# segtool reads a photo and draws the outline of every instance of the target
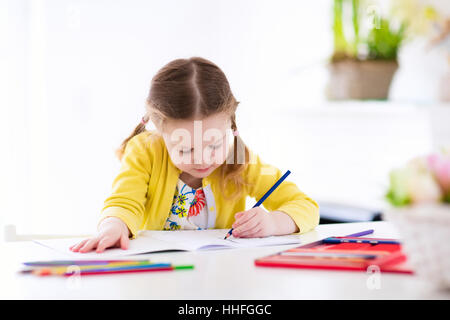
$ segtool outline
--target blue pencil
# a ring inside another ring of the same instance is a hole
[[[329,238],[323,239],[323,243],[328,244],[350,243],[356,243],[377,244],[402,244],[398,241],[394,240],[372,239],[374,240],[366,239],[346,239],[331,237]]]
[[[254,208],[260,206],[267,197],[280,185],[291,172],[288,169],[287,172],[274,184],[252,208]],[[232,234],[233,230],[233,228],[231,228],[228,232],[224,238],[225,239],[227,239]]]

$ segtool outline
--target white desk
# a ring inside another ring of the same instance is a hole
[[[428,284],[411,275],[391,274],[380,274],[379,289],[366,285],[371,275],[364,272],[313,270],[256,267],[253,262],[255,258],[281,251],[294,245],[251,249],[233,249],[210,252],[176,252],[139,255],[157,261],[167,261],[179,264],[194,264],[196,269],[173,272],[141,273],[101,276],[80,277],[78,282],[72,278],[52,277],[39,277],[17,274],[21,261],[62,258],[54,251],[30,242],[2,243],[2,266],[0,278],[0,298],[5,299],[430,299],[450,299],[450,293],[432,291]],[[315,231],[302,235],[303,244],[321,239],[328,236],[340,236],[368,229],[375,229],[374,237],[399,237],[396,231],[388,222],[332,224],[318,226]]]

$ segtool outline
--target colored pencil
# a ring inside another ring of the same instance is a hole
[[[81,276],[96,275],[107,275],[114,274],[133,273],[148,272],[169,271],[173,271],[176,269],[172,266],[167,266],[169,267],[148,268],[134,269],[125,269],[113,270],[105,271],[91,270],[83,272],[80,273]],[[68,277],[74,275],[66,273],[62,275]]]
[[[367,230],[360,232],[348,235],[345,237],[360,237],[366,235],[371,234],[375,231],[372,229],[368,229],[370,230]]]
[[[119,264],[101,265],[79,266],[79,270],[72,270],[67,267],[60,266],[54,267],[39,267],[34,269],[22,270],[22,273],[31,273],[38,276],[46,276],[55,275],[60,276],[83,275],[106,274],[111,274],[131,272],[161,271],[172,270],[182,270],[193,269],[194,265],[176,265],[174,266],[168,263],[155,263],[151,264],[137,264],[133,265]]]
[[[23,264],[27,266],[37,267],[40,266],[49,266],[47,267],[56,266],[65,266],[76,265],[80,266],[87,265],[107,265],[113,263],[150,263],[150,260],[146,259],[141,260],[56,260],[42,261],[38,261],[24,262]]]
[[[331,237],[329,238],[323,239],[323,243],[325,244],[329,244],[350,243],[357,243],[376,244],[400,244],[400,242],[395,240],[371,239],[347,239]]]
[[[36,275],[41,275],[62,274],[66,273],[69,268],[73,266],[79,268],[76,270],[84,271],[84,270],[107,269],[117,268],[124,267],[131,267],[135,266],[144,267],[148,266],[149,267],[154,266],[158,264],[141,261],[130,261],[128,262],[112,262],[108,264],[88,265],[71,265],[61,266],[63,265],[55,266],[46,266],[32,267],[28,269],[22,270],[21,273],[32,273]],[[165,263],[166,266],[170,264]]]
[[[369,259],[373,259],[377,257],[377,255],[371,254],[364,254],[344,253],[340,253],[318,252],[294,252],[284,251],[286,252],[281,252],[280,255],[287,256],[295,256],[307,258],[332,258],[349,259],[356,258]]]
[[[287,172],[273,185],[253,207],[254,208],[260,206],[267,197],[280,185],[291,172],[288,169]],[[232,227],[225,236],[224,239],[228,239],[227,238],[232,235],[233,229]]]
[[[82,275],[86,273],[101,272],[111,272],[115,271],[132,270],[138,270],[143,269],[141,270],[152,269],[161,269],[168,268],[172,267],[172,265],[168,263],[155,263],[157,264],[139,265],[131,265],[113,266],[111,267],[109,266],[93,268],[84,269],[80,269],[80,274]],[[71,275],[74,272],[70,272]]]
[[[120,268],[108,270],[87,270],[80,273],[81,276],[92,275],[102,275],[117,274],[128,273],[147,272],[168,271],[185,270],[190,269],[194,269],[194,265],[187,265],[175,266],[170,265],[166,266],[153,267],[141,268]],[[65,273],[64,276],[71,276],[72,274]]]
[[[181,270],[194,269],[194,266],[192,265],[175,265],[174,268],[176,270]]]

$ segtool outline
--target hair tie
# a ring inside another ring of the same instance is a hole
[[[233,135],[235,136],[238,136],[239,134],[239,133],[237,129],[233,131]]]
[[[142,117],[141,122],[141,124],[145,126],[147,124],[148,120],[147,121],[143,118],[145,117]]]

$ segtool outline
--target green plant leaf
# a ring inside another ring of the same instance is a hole
[[[367,38],[367,44],[369,52],[368,56],[370,59],[391,60],[396,60],[400,46],[404,38],[405,25],[403,24],[396,30],[392,30],[392,29],[388,20],[381,17],[379,27],[375,26],[371,29]]]

